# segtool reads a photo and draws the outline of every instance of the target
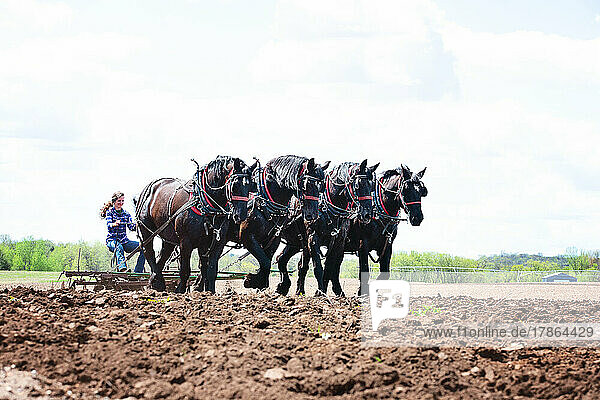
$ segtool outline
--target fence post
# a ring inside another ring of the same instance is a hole
[[[80,272],[80,259],[81,251],[81,247],[80,247],[78,252],[77,267],[77,271]]]

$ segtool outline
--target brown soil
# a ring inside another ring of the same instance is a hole
[[[600,397],[600,348],[548,348],[505,350],[482,348],[364,348],[359,333],[361,315],[358,300],[354,298],[281,297],[270,293],[238,293],[177,295],[140,292],[41,291],[22,287],[0,292],[0,365],[5,373],[0,378],[0,385],[7,386],[6,374],[10,371],[22,371],[30,380],[33,369],[37,380],[27,386],[28,395],[64,398],[289,398],[335,397],[368,398],[596,398]],[[20,398],[0,392],[0,398]]]

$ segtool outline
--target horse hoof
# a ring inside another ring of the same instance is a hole
[[[183,287],[181,286],[179,284],[175,290],[175,293],[179,293],[181,294],[186,293],[186,289],[187,289],[184,285]]]
[[[151,288],[157,291],[162,292],[166,290],[166,284],[163,277],[161,276],[159,277],[155,275],[153,275],[150,279],[150,284]]]
[[[291,286],[291,282],[287,281],[283,281],[285,282],[280,282],[277,287],[276,291],[278,294],[286,296],[288,294],[290,286]]]
[[[244,280],[244,282],[243,284],[245,288],[257,288],[256,281],[256,275],[252,274],[248,274]]]
[[[317,289],[317,291],[315,293],[314,297],[322,297],[326,296],[326,293],[323,291],[319,289]]]
[[[264,289],[268,288],[268,276],[267,279],[266,279],[257,274],[248,274],[245,280],[244,281],[244,287],[247,288],[260,289]]]

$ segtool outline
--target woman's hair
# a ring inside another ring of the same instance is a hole
[[[106,217],[106,214],[109,208],[113,206],[117,199],[118,199],[125,194],[121,193],[123,192],[117,191],[112,196],[111,200],[103,205],[100,210],[100,218],[103,219]]]

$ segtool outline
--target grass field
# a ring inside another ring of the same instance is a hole
[[[64,277],[59,280],[60,272],[27,271],[0,271],[0,283],[10,284],[15,283],[54,283],[66,281]]]

